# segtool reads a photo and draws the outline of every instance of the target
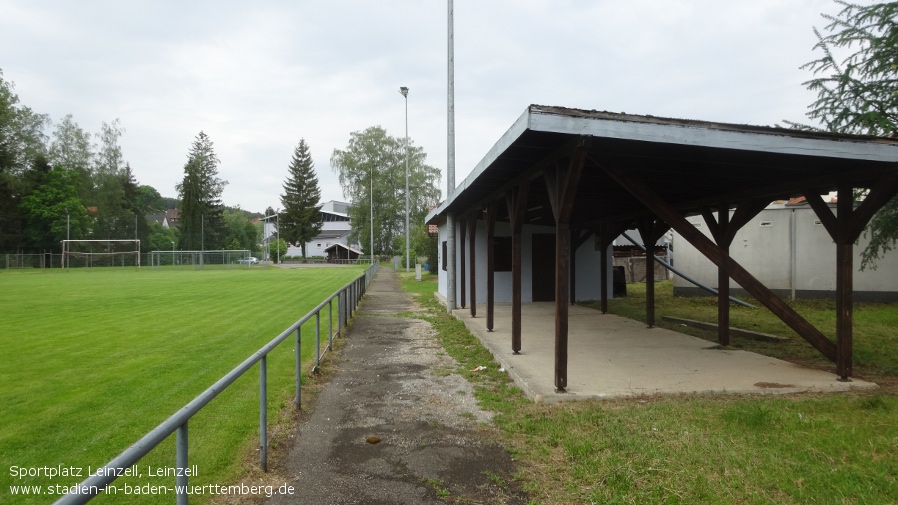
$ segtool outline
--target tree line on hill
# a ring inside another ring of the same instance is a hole
[[[227,182],[218,176],[219,159],[209,136],[200,131],[189,148],[182,181],[176,185],[177,198],[163,197],[154,187],[138,183],[131,165],[125,161],[119,141],[125,131],[118,118],[110,123],[103,122],[100,131],[94,135],[81,128],[70,113],[54,126],[47,114],[41,114],[20,103],[11,82],[5,80],[0,69],[0,253],[34,253],[59,252],[62,239],[85,240],[140,239],[142,251],[240,249],[260,251],[263,229],[257,218],[278,218],[277,236],[264,238],[285,248],[287,243],[303,247],[317,236],[321,229],[320,202],[321,194],[308,146],[303,138],[295,148],[281,196],[282,209],[269,209],[266,216],[224,206],[220,196]],[[422,221],[428,209],[438,204],[439,170],[426,164],[424,150],[389,135],[379,126],[353,133],[347,150],[334,150],[332,161],[346,196],[352,200],[349,213],[352,224],[350,243],[360,242],[365,251],[381,255],[404,254],[405,239],[406,161],[408,165],[408,194],[412,241],[416,254],[435,256],[435,243]],[[372,208],[374,212],[374,244],[369,243]],[[165,213],[176,208],[176,220],[165,221]]]
[[[239,249],[258,250],[262,232],[261,225],[253,222],[260,214],[224,206],[220,194],[227,182],[218,177],[218,160],[209,136],[200,131],[190,148],[182,182],[177,185],[178,198],[164,197],[152,186],[139,183],[129,163],[125,161],[119,141],[125,131],[118,119],[102,125],[98,134],[87,133],[69,114],[54,126],[48,115],[38,113],[20,102],[12,83],[5,80],[0,69],[0,253],[32,253],[59,252],[62,239],[87,240],[140,239],[143,251],[178,249],[185,250]],[[178,209],[177,226],[163,226],[164,215],[172,209]]]

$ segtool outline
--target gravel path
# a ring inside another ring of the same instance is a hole
[[[492,414],[477,407],[470,383],[455,372],[458,364],[441,349],[428,322],[398,315],[418,309],[409,295],[400,290],[396,273],[383,267],[369,288],[347,338],[347,342],[331,367],[338,369],[320,393],[311,413],[304,421],[286,460],[277,469],[296,490],[293,496],[274,496],[265,503],[364,504],[492,503],[525,504],[529,500],[511,479],[514,464],[505,449],[488,439],[483,423],[488,423]]]

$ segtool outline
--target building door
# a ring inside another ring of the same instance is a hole
[[[541,301],[555,301],[555,238],[555,234],[532,234],[532,299],[534,302]]]

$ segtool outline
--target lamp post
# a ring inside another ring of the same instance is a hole
[[[372,163],[371,167],[370,180],[370,250],[371,259],[369,264],[374,265],[374,232],[373,225],[374,221],[373,216],[373,175],[374,167]]]
[[[172,266],[176,265],[175,264],[175,242],[173,241],[171,241],[172,249]]]
[[[409,87],[400,87],[400,93],[405,97],[405,148],[406,160],[405,181],[405,216],[406,220],[405,224],[406,246],[405,254],[406,258],[406,272],[409,273],[410,251],[410,234],[409,211],[409,151],[408,128],[408,99],[407,99]]]

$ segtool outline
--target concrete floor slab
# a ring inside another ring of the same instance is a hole
[[[809,368],[747,351],[717,348],[713,342],[661,328],[647,328],[644,323],[578,306],[571,306],[569,316],[568,386],[566,393],[556,393],[554,383],[555,337],[554,302],[524,304],[522,312],[522,354],[514,355],[511,350],[511,304],[495,304],[494,332],[486,331],[486,307],[478,305],[476,318],[470,318],[470,309],[458,309],[454,313],[484,344],[529,398],[538,402],[554,402],[595,398],[609,398],[659,394],[702,393],[777,394],[800,392],[832,392],[876,388],[875,384],[859,380],[840,382],[835,374]]]

